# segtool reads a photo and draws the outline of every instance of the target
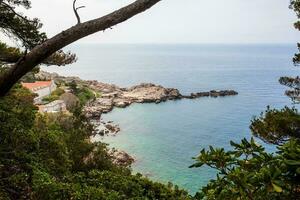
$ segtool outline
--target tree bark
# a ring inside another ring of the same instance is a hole
[[[0,96],[4,96],[13,86],[23,76],[30,71],[36,66],[40,64],[47,58],[57,51],[70,44],[82,38],[97,32],[102,31],[115,25],[125,21],[130,18],[152,7],[161,0],[136,0],[136,1],[120,9],[102,17],[82,23],[76,25],[66,30],[47,40],[43,43],[35,47],[26,55],[22,58],[15,64],[7,70],[0,75]]]

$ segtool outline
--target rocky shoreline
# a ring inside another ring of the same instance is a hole
[[[91,120],[91,121],[97,128],[96,133],[101,136],[112,135],[114,136],[115,135],[121,130],[118,124],[116,124],[112,121],[107,121],[109,122],[103,121],[102,119],[100,120]]]
[[[99,118],[103,113],[107,113],[113,110],[114,107],[123,108],[127,107],[134,103],[159,103],[171,100],[190,99],[194,99],[204,97],[218,97],[233,96],[239,94],[233,90],[214,90],[207,92],[202,92],[192,93],[189,95],[182,95],[178,89],[172,88],[166,88],[162,86],[149,83],[143,83],[132,87],[126,88],[121,88],[114,85],[102,83],[97,81],[87,81],[87,83],[92,90],[99,92],[101,92],[101,97],[97,98],[93,101],[89,102],[84,108],[84,112],[88,118]]]
[[[89,119],[99,119],[102,114],[112,111],[114,107],[123,108],[127,107],[134,103],[156,103],[156,104],[167,101],[172,100],[189,99],[193,99],[205,97],[214,97],[212,98],[238,95],[238,92],[231,90],[213,90],[204,92],[200,92],[192,93],[188,95],[184,95],[180,93],[178,89],[172,88],[166,88],[160,85],[156,85],[152,83],[142,83],[138,85],[126,88],[119,87],[113,84],[108,84],[93,80],[94,81],[89,81],[83,80],[77,77],[67,77],[61,76],[55,73],[50,73],[42,71],[37,75],[37,78],[48,79],[53,79],[57,82],[65,82],[69,83],[75,81],[77,85],[83,85],[89,88],[96,93],[100,94],[98,97],[89,102],[84,106],[83,111]]]
[[[168,88],[150,83],[143,83],[132,87],[124,88],[111,84],[104,83],[97,81],[86,81],[76,77],[64,77],[57,74],[41,71],[37,76],[37,78],[44,79],[52,79],[58,82],[64,82],[69,83],[75,81],[77,85],[81,85],[89,88],[96,94],[101,94],[89,102],[84,106],[83,111],[87,118],[89,118],[97,127],[97,133],[102,136],[109,135],[115,135],[120,131],[120,127],[112,122],[111,121],[107,122],[101,120],[101,115],[112,111],[115,107],[120,108],[124,108],[136,103],[154,103],[158,104],[166,101],[186,99],[193,99],[205,97],[209,97],[214,98],[221,97],[238,95],[238,92],[231,90],[213,90],[206,92],[202,92],[192,93],[188,95],[182,95],[177,88]],[[108,152],[112,158],[114,163],[125,166],[131,164],[136,160],[124,151],[112,149]]]
[[[127,153],[124,151],[122,151],[114,148],[110,150],[109,153],[112,158],[113,163],[119,166],[129,166],[136,161],[135,160],[135,159]]]

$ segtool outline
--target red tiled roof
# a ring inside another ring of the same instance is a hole
[[[32,90],[37,90],[37,89],[46,87],[50,87],[52,83],[51,79],[50,81],[37,81],[33,83],[21,83],[23,87],[24,87],[28,89],[34,91]]]

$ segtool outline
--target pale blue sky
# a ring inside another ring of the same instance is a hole
[[[153,8],[138,16],[103,33],[99,33],[81,40],[78,42],[85,43],[294,43],[298,41],[300,34],[293,27],[293,23],[296,19],[295,15],[292,10],[288,10],[289,0],[186,0],[163,0]],[[44,24],[43,30],[50,36],[75,24],[76,20],[72,11],[72,0],[31,0],[33,8],[25,13],[40,18]],[[83,21],[103,15],[132,1],[128,0],[78,0],[78,5],[84,5],[87,7],[79,11]]]

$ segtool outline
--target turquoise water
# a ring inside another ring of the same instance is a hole
[[[239,92],[238,96],[222,98],[204,98],[193,100],[172,101],[160,104],[136,104],[124,109],[116,109],[112,112],[102,117],[106,120],[111,120],[120,125],[122,130],[116,137],[107,137],[103,140],[114,147],[127,151],[138,160],[133,166],[134,172],[140,172],[148,176],[152,179],[164,182],[170,181],[192,192],[196,192],[199,188],[215,177],[215,172],[205,167],[198,169],[191,169],[187,167],[193,163],[192,157],[197,155],[200,150],[210,145],[228,148],[230,140],[238,141],[244,137],[250,138],[249,124],[254,115],[259,115],[268,105],[279,108],[292,103],[284,95],[285,87],[278,84],[279,77],[285,75],[298,75],[297,70],[291,62],[291,58],[296,51],[295,45],[291,44],[280,45],[79,45],[70,47],[79,57],[78,62],[69,67],[59,68],[53,67],[45,68],[49,71],[55,71],[64,75],[75,75],[85,79],[95,79],[103,82],[114,83],[121,86],[128,86],[144,82],[151,82],[180,89],[182,93],[186,93],[216,89],[233,89]],[[270,146],[266,145],[268,150],[275,150]]]

